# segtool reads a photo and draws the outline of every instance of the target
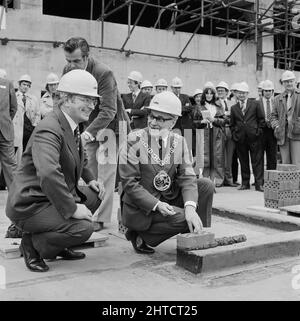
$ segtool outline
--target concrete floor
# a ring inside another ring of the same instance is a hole
[[[150,256],[139,255],[134,252],[131,246],[117,230],[116,212],[118,205],[118,195],[115,193],[113,222],[100,233],[109,234],[109,239],[104,247],[84,249],[87,259],[75,262],[61,261],[48,262],[50,268],[49,272],[40,274],[31,272],[26,269],[22,258],[14,259],[5,259],[0,256],[0,266],[4,266],[6,273],[6,289],[0,289],[0,300],[99,300],[103,301],[122,300],[300,300],[300,290],[293,289],[292,281],[296,274],[292,274],[292,268],[300,264],[300,258],[292,258],[238,267],[202,275],[194,275],[176,266],[176,238],[170,239],[158,247],[155,254]],[[245,233],[249,239],[266,234],[275,234],[276,230],[248,224],[214,216],[212,227],[217,237]],[[263,205],[263,193],[252,191],[239,192],[231,188],[222,188],[217,190],[214,200],[215,205],[245,208],[250,205]],[[0,236],[4,233],[9,223],[4,214],[4,209],[6,193],[2,192],[0,196]]]

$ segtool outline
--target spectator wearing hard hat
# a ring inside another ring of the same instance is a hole
[[[35,272],[46,272],[49,268],[43,260],[59,257],[65,260],[76,260],[85,258],[85,253],[75,252],[69,248],[84,243],[93,233],[92,215],[99,206],[104,192],[103,184],[97,181],[87,166],[85,151],[82,145],[79,129],[79,123],[87,121],[91,113],[97,104],[99,96],[97,92],[97,81],[91,74],[83,70],[74,70],[67,73],[62,77],[58,87],[60,97],[57,108],[38,124],[28,144],[26,151],[22,156],[22,161],[8,195],[6,207],[6,214],[18,227],[24,231],[21,242],[20,249],[28,269]],[[88,186],[79,186],[78,182],[81,177]]]
[[[296,86],[295,81],[296,77],[292,71],[286,71],[282,74],[281,81],[285,91],[274,98],[274,106],[271,116],[271,124],[274,129],[274,134],[280,147],[280,151],[282,160],[282,163],[289,164],[296,164],[300,170],[300,104],[300,93]]]
[[[198,116],[193,118],[193,126],[197,129],[204,129],[204,161],[203,176],[209,178],[216,183],[216,187],[219,187],[223,185],[224,177],[224,144],[225,136],[224,131],[225,121],[225,116],[223,108],[217,100],[215,85],[211,82],[207,82],[204,86],[203,93],[201,97],[200,108]]]
[[[164,91],[167,91],[168,87],[167,81],[165,79],[161,78],[159,79],[158,79],[154,86],[155,86],[155,89],[156,93],[160,93]]]
[[[237,85],[237,93],[238,103],[232,106],[231,109],[230,125],[233,139],[236,143],[237,152],[241,167],[242,185],[237,189],[242,190],[250,189],[250,178],[249,155],[250,154],[253,172],[255,180],[255,187],[256,191],[263,191],[262,185],[263,183],[263,153],[261,141],[262,135],[262,128],[264,127],[265,119],[262,109],[258,101],[248,99],[249,88],[247,83],[243,82]]]
[[[184,129],[192,129],[192,112],[193,108],[188,95],[184,94],[181,93],[182,87],[183,87],[183,83],[181,79],[177,77],[176,77],[172,79],[171,85],[171,89],[174,94],[180,99],[182,106],[182,116],[178,117],[177,123],[175,124],[174,128],[179,129],[181,132],[183,136],[184,134]],[[190,149],[192,148],[191,143],[192,142],[188,142],[188,145]]]
[[[271,122],[270,121],[274,103],[274,96],[273,98],[274,90],[274,86],[273,82],[269,80],[264,80],[262,87],[262,96],[259,101],[263,111],[265,119],[265,125],[263,128],[262,143],[263,153],[266,153],[266,162],[267,160],[266,169],[269,170],[275,170],[277,165],[277,141],[274,135],[274,131],[271,126]]]
[[[41,119],[40,109],[38,99],[33,95],[28,92],[30,88],[32,83],[30,75],[25,74],[20,77],[18,81],[19,87],[16,95],[18,103],[18,111],[14,120],[15,136],[15,147],[18,147],[19,152],[21,150],[25,151],[28,141],[35,127]]]
[[[152,94],[153,86],[151,82],[147,80],[144,80],[141,84],[141,92],[143,93],[147,93],[151,96]]]
[[[45,94],[42,96],[40,105],[41,117],[43,118],[48,113],[52,111],[58,96],[57,92],[57,88],[59,83],[59,79],[57,75],[54,73],[50,73],[47,77],[46,84],[45,88],[46,90]]]
[[[262,98],[262,94],[263,86],[264,81],[261,81],[257,86],[257,91],[258,95],[257,100],[260,100]]]
[[[182,111],[181,101],[171,92],[165,91],[154,96],[149,106],[148,127],[129,134],[127,146],[123,147],[120,153],[120,161],[119,170],[124,192],[122,199],[122,222],[127,227],[126,238],[130,240],[136,252],[143,254],[150,254],[154,252],[154,247],[178,233],[192,232],[199,233],[203,226],[207,227],[211,226],[211,215],[214,186],[208,179],[197,179],[193,169],[191,157],[184,138],[171,131]]]
[[[145,128],[147,125],[147,109],[144,108],[149,105],[151,98],[149,93],[143,93],[140,89],[141,84],[143,80],[142,74],[137,71],[132,71],[128,76],[127,82],[130,92],[130,93],[122,95],[122,99],[124,104],[125,109],[127,112],[131,120],[131,128],[136,129]]]

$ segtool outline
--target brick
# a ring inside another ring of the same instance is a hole
[[[297,165],[291,164],[277,164],[277,170],[280,171],[297,171],[298,169]]]
[[[209,244],[214,244],[214,233],[212,233],[207,231],[203,231],[199,234],[195,233],[189,233],[181,234],[177,235],[177,248],[183,250],[190,250],[194,249],[203,248],[210,245]]]
[[[299,180],[300,178],[300,172],[299,170],[295,171],[284,171],[272,170],[268,170],[268,180],[273,181],[282,181]]]

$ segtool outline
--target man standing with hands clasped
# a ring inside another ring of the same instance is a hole
[[[58,107],[38,124],[30,139],[15,178],[9,191],[6,207],[6,214],[16,226],[23,230],[23,234],[20,249],[28,269],[35,272],[44,272],[49,269],[43,259],[54,259],[58,256],[66,260],[84,259],[85,253],[71,251],[72,246],[80,245],[89,239],[93,231],[92,214],[99,206],[104,195],[104,187],[95,178],[87,167],[86,159],[82,145],[78,126],[82,121],[87,121],[98,100],[97,87],[97,81],[91,74],[83,70],[73,70],[63,76],[58,86],[59,98]],[[88,186],[78,186],[78,182],[81,177]]]
[[[214,184],[208,179],[203,178],[197,180],[192,164],[191,155],[187,147],[185,139],[181,136],[171,131],[181,113],[181,101],[173,93],[165,91],[154,96],[150,103],[147,128],[132,132],[128,136],[128,143],[123,145],[120,154],[119,170],[124,192],[122,198],[122,222],[128,229],[126,237],[132,244],[137,253],[146,254],[154,253],[154,249],[148,246],[155,247],[165,240],[179,233],[193,232],[197,233],[201,231],[202,226],[209,227],[211,223],[212,202],[214,190]]]

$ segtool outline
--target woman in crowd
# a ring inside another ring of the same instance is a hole
[[[51,73],[47,76],[46,87],[46,93],[42,96],[41,101],[40,107],[41,111],[41,117],[44,118],[46,114],[52,111],[54,105],[57,98],[57,89],[59,81],[59,79],[57,75],[53,73]]]

